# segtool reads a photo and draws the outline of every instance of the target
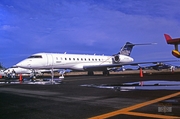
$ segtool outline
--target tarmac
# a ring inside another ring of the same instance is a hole
[[[155,80],[162,81],[180,81],[180,73],[178,72],[172,73],[151,73],[145,74],[141,77],[137,74],[111,74],[110,76],[94,75],[96,76],[76,75],[72,76],[66,75],[64,79],[61,83],[52,85],[52,84],[41,85],[39,84],[32,85],[20,83],[0,83],[0,117],[3,119],[43,119],[88,119],[100,119],[104,118],[113,119],[130,119],[159,118],[163,119],[168,118],[180,118],[180,90],[176,89],[170,90],[142,90],[120,91],[115,90],[111,88],[98,88],[94,87],[82,86],[83,85],[117,85],[125,83],[135,82],[140,81],[151,81]],[[1,81],[4,79],[0,79]]]

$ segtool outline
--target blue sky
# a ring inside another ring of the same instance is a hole
[[[61,53],[65,52],[70,53],[93,54],[100,54],[111,55],[118,52],[121,47],[128,41],[135,43],[143,43],[156,42],[158,45],[144,46],[135,46],[131,55],[135,60],[136,62],[141,61],[171,60],[177,59],[171,55],[171,52],[174,47],[171,45],[167,45],[163,35],[164,33],[168,33],[174,38],[180,37],[180,14],[179,10],[180,2],[179,0],[0,0],[0,61],[5,67],[9,67],[17,63],[32,54],[40,52],[50,52]]]

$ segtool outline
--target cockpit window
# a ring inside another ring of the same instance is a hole
[[[33,55],[29,57],[27,58],[42,58],[42,56],[40,55]]]

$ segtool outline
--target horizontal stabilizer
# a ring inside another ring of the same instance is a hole
[[[141,44],[130,44],[135,46],[136,45],[153,45],[158,43],[143,43]]]

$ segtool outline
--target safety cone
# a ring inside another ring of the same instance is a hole
[[[22,74],[20,74],[19,79],[20,82],[22,82]]]
[[[141,67],[140,70],[140,77],[143,77],[143,72]]]

